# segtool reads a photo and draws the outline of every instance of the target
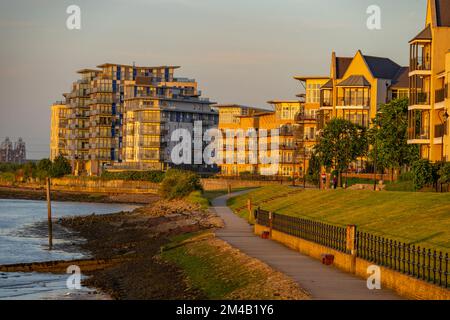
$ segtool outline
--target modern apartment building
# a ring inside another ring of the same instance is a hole
[[[294,128],[296,117],[301,112],[302,104],[300,100],[276,100],[267,102],[272,105],[272,110],[238,105],[222,105],[216,106],[219,110],[219,128],[223,133],[223,164],[220,165],[221,169],[221,174],[228,176],[237,176],[244,173],[270,175],[287,177],[298,176],[303,172],[303,163],[296,162],[296,150]],[[260,161],[259,157],[261,154],[261,144],[266,151],[268,156],[273,158],[273,152],[277,153],[278,165],[265,164]],[[272,150],[272,139],[275,137],[270,134],[272,129],[279,129],[278,142],[278,147]],[[245,134],[251,129],[255,130],[256,137],[247,135],[243,140],[239,140],[238,130]],[[260,134],[262,129],[267,130],[267,137],[265,138]],[[239,157],[245,158],[245,164],[239,163]],[[226,136],[226,131],[232,138],[231,139]]]
[[[171,166],[170,153],[171,149],[170,136],[173,130],[180,127],[192,128],[194,120],[204,120],[203,126],[205,130],[218,122],[218,115],[209,107],[212,103],[207,99],[201,98],[195,80],[174,77],[174,71],[180,67],[174,66],[140,67],[132,65],[105,63],[94,69],[83,69],[78,72],[81,78],[73,83],[71,91],[65,94],[65,103],[57,103],[52,108],[52,155],[63,153],[72,163],[74,175],[99,175],[104,170],[127,170],[164,169]]]
[[[450,0],[428,0],[425,28],[415,37],[410,42],[410,70],[409,74],[410,84],[409,129],[409,143],[420,145],[421,157],[433,161],[450,161],[449,117],[450,109],[450,95],[449,91],[450,73]]]
[[[52,161],[60,155],[60,154],[66,157],[68,156],[67,152],[68,152],[66,135],[68,130],[68,112],[69,110],[65,102],[60,101],[54,103],[51,107],[51,120],[50,143],[50,158]]]

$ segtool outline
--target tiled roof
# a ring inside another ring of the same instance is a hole
[[[450,0],[435,0],[436,8],[436,10],[437,26],[442,27],[450,27]]]
[[[340,82],[337,86],[340,87],[369,87],[371,86],[369,82],[364,76],[360,75],[353,75]]]
[[[387,58],[376,57],[370,56],[363,56],[368,65],[372,73],[375,78],[384,79],[394,79],[398,72],[401,66],[391,60]]]
[[[333,82],[334,81],[330,80],[322,86],[321,89],[332,89],[333,87]]]
[[[341,79],[343,78],[345,73],[350,65],[353,59],[354,58],[346,57],[336,57],[336,73],[337,71],[336,77],[337,79]]]
[[[415,38],[410,41],[411,42],[417,40],[432,40],[432,37],[431,28],[429,24],[425,29],[420,32]]]
[[[401,67],[392,82],[391,88],[409,88],[409,67]]]

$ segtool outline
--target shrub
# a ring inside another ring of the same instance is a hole
[[[448,163],[443,164],[439,170],[438,172],[439,178],[439,183],[445,184],[449,184],[450,182],[450,162],[446,162]]]
[[[164,198],[169,199],[183,198],[195,191],[202,191],[202,185],[201,187],[200,177],[196,173],[188,171],[184,171],[176,169],[171,169],[167,171],[167,172],[161,184],[160,191],[161,194]]]
[[[134,171],[114,172],[104,171],[101,176],[102,179],[109,180],[117,180],[140,181],[147,181],[155,183],[160,183],[163,181],[165,174],[161,171]]]
[[[410,171],[402,173],[399,177],[399,181],[404,182],[409,181],[413,181],[414,179],[414,173],[413,171]]]
[[[56,178],[71,174],[72,171],[70,163],[64,156],[60,155],[54,160],[54,161],[51,166],[51,168],[49,174],[52,177]]]
[[[16,179],[15,176],[15,174],[11,172],[0,172],[0,179],[9,182],[14,183]]]
[[[414,161],[412,169],[413,175],[413,180],[414,186],[416,190],[419,190],[426,186],[433,183],[433,167],[432,163],[428,160],[423,159],[415,162]]]

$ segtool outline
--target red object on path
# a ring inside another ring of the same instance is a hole
[[[323,255],[322,256],[322,262],[323,264],[328,266],[333,264],[334,262],[334,255],[329,254],[325,254]]]
[[[265,239],[269,239],[270,235],[271,234],[267,231],[265,231],[261,234],[261,238]]]

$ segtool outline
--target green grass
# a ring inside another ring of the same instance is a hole
[[[248,285],[253,278],[258,277],[258,273],[248,275],[250,270],[240,265],[234,260],[232,255],[222,252],[213,246],[209,245],[207,241],[201,241],[182,246],[166,251],[161,254],[162,258],[175,264],[182,269],[189,280],[190,284],[195,288],[202,291],[208,299],[226,299],[227,295]],[[195,234],[191,234],[172,239],[172,242],[169,247],[186,240],[190,239],[202,234],[199,233]]]
[[[231,199],[228,204],[234,210],[241,208],[245,205],[250,195],[254,205],[270,211],[293,216],[299,216],[340,226],[355,224],[360,230],[395,240],[428,247],[434,249],[450,252],[450,194],[401,192],[382,192],[347,190],[333,190],[327,191],[309,190],[265,203],[260,202],[278,195],[282,195],[293,190],[286,186],[271,186],[256,190],[246,195]]]
[[[194,191],[184,199],[192,203],[200,205],[201,209],[206,209],[211,206],[211,204],[212,200],[223,195],[226,195],[228,192],[228,190],[216,190],[212,191]],[[253,188],[234,188],[233,187],[232,192],[237,192],[246,190],[251,189],[255,189]]]

